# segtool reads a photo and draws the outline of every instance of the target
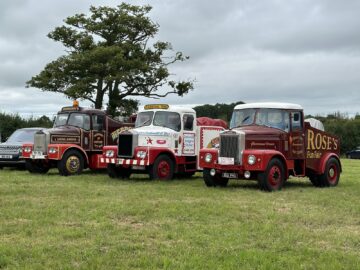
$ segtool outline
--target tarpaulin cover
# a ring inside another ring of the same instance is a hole
[[[227,129],[228,127],[227,123],[224,120],[220,119],[214,119],[207,117],[200,117],[198,118],[197,119],[197,125],[200,126],[219,126],[224,128]]]

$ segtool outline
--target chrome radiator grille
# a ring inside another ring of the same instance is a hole
[[[34,136],[34,151],[41,151],[42,153],[46,153],[47,146],[46,143],[46,134],[44,133],[36,133]]]
[[[221,157],[225,157],[234,158],[234,163],[237,164],[241,164],[242,160],[242,152],[244,149],[244,139],[241,138],[245,135],[233,132],[230,132],[226,133],[220,134],[220,149],[219,156]]]
[[[21,146],[16,146],[6,145],[2,145],[4,146],[0,146],[0,154],[18,154],[20,152]]]

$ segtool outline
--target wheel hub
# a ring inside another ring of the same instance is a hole
[[[76,173],[79,169],[80,165],[80,161],[78,157],[74,156],[71,156],[67,159],[66,163],[66,167],[68,171],[72,173]]]

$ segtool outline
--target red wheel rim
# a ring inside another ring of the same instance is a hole
[[[275,165],[271,167],[268,174],[268,180],[269,184],[273,187],[276,187],[280,185],[282,177],[282,175],[280,167],[276,165]]]
[[[158,164],[157,171],[158,177],[161,179],[165,179],[169,177],[170,173],[170,164],[166,161],[162,161]]]
[[[335,184],[336,183],[338,174],[336,165],[335,164],[331,164],[328,171],[328,179],[331,184]]]

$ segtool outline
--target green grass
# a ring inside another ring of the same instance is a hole
[[[137,176],[127,181],[110,179],[107,175],[87,173],[81,176],[69,177],[60,177],[55,170],[46,175],[31,175],[25,171],[7,170],[0,171],[0,269],[289,269],[360,269],[360,161],[343,159],[343,173],[338,187],[321,189],[313,187],[307,179],[290,179],[281,192],[269,193],[259,191],[256,182],[246,181],[231,181],[227,188],[206,188],[200,175],[189,180],[176,180],[167,182],[151,181]]]

